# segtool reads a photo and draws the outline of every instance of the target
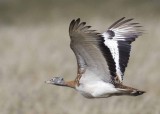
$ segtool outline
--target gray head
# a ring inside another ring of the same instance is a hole
[[[50,84],[62,86],[65,86],[65,83],[63,78],[61,77],[53,77],[53,78],[47,81],[45,81],[45,83]]]

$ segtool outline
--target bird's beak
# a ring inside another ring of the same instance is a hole
[[[45,81],[46,84],[52,84],[52,81],[50,80]]]

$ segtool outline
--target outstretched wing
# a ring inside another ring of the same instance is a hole
[[[104,41],[104,39],[100,33],[95,32],[95,30],[92,30],[88,29],[92,26],[85,26],[86,23],[84,22],[80,22],[80,19],[76,19],[78,20],[72,20],[72,23],[71,21],[69,29],[69,33],[71,40],[71,45],[70,43],[71,48],[75,54],[77,60],[78,66],[78,73],[81,74],[88,72],[87,73],[89,74],[84,76],[87,77],[92,80],[95,79],[99,79],[103,80],[107,82],[111,82],[112,81],[112,77],[111,73],[113,72],[114,74],[115,70],[115,64],[111,54],[109,48],[105,46]]]
[[[130,54],[131,47],[131,43],[142,34],[142,30],[140,28],[139,23],[131,23],[130,21],[134,20],[132,19],[125,19],[125,16],[114,23],[109,27],[107,31],[102,34],[104,36],[105,42],[104,42],[106,46],[110,49],[111,53],[116,64],[116,73],[120,81],[122,82],[124,73],[127,66]]]

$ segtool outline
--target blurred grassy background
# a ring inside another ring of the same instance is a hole
[[[0,78],[0,114],[160,114],[160,91],[159,87],[160,75],[159,67],[160,61],[160,12],[160,1],[158,0],[110,0],[41,0],[0,0]],[[70,40],[68,33],[68,27],[71,20],[80,17],[84,21],[91,25],[100,32],[102,32],[115,21],[124,16],[131,18],[135,18],[135,22],[140,22],[146,31],[145,34],[134,42],[132,49],[129,65],[126,71],[125,76],[124,83],[131,86],[147,91],[147,93],[141,96],[135,97],[114,97],[106,99],[96,99],[92,100],[84,98],[75,91],[71,89],[63,88],[44,84],[45,80],[49,79],[53,76],[59,75],[68,80],[74,79],[76,75],[76,60],[74,55],[69,46]]]

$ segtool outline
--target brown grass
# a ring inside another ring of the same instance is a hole
[[[14,21],[8,24],[4,23],[0,27],[0,98],[0,113],[3,114],[159,114],[160,110],[160,91],[159,87],[160,75],[159,67],[160,61],[160,29],[159,16],[158,16],[152,20],[150,18],[145,18],[142,16],[138,16],[138,14],[131,16],[137,18],[136,21],[142,23],[146,32],[143,36],[136,40],[133,44],[129,65],[125,74],[124,83],[131,86],[147,91],[144,95],[136,97],[114,97],[106,99],[94,99],[92,100],[84,98],[75,91],[71,89],[53,86],[45,84],[44,81],[51,78],[53,76],[61,76],[68,80],[74,79],[76,75],[76,60],[74,55],[69,46],[70,41],[68,33],[68,27],[70,20],[76,15],[63,18],[63,16],[58,17],[51,21],[44,23],[38,23],[34,24],[33,22]],[[93,28],[103,32],[113,21],[121,17],[118,16],[113,18],[101,17],[95,14],[90,17],[89,16],[85,18],[83,14],[78,15],[85,21],[94,26]],[[125,15],[129,16],[132,14],[127,14]],[[23,19],[26,17],[19,17]]]

